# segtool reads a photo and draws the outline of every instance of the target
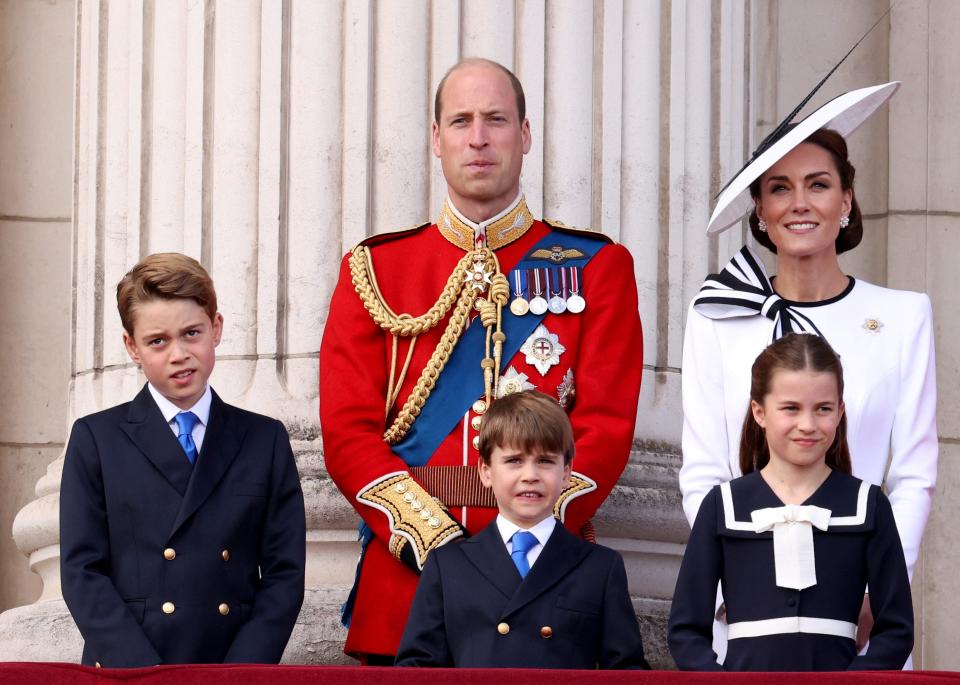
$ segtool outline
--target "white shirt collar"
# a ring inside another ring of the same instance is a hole
[[[496,215],[482,222],[477,223],[465,217],[458,209],[448,195],[447,200],[447,204],[451,212],[462,222],[467,226],[473,229],[475,243],[482,235],[485,239],[487,227],[505,216],[509,213],[516,207],[523,197],[523,193],[521,189],[515,199],[502,211]]]
[[[161,394],[149,381],[147,385],[151,395],[158,406],[164,417],[165,421],[169,424],[173,421],[175,416],[182,411],[189,411],[194,413],[198,418],[200,423],[204,426],[208,425],[210,411],[212,399],[212,392],[208,383],[203,394],[199,400],[190,408],[186,410],[182,410]]]
[[[536,537],[541,546],[545,545],[552,533],[557,522],[554,517],[551,515],[527,530]],[[517,531],[524,529],[509,521],[499,513],[496,519],[496,523],[504,544],[508,542]]]

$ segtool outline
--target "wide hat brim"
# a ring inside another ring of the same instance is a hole
[[[834,130],[845,137],[852,133],[893,96],[900,86],[899,80],[888,83],[854,90],[838,96],[812,113],[775,142],[739,173],[721,194],[707,227],[707,234],[719,233],[737,222],[753,207],[754,203],[749,191],[749,186],[778,161],[817,130],[825,128]]]

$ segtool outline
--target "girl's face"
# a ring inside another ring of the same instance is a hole
[[[764,429],[770,454],[770,464],[804,469],[822,467],[826,453],[834,440],[844,407],[838,392],[836,377],[832,373],[807,370],[796,371],[777,369],[771,379],[770,390],[761,403],[750,401],[754,420]]]
[[[802,258],[836,253],[835,242],[839,233],[841,217],[849,215],[852,204],[852,191],[842,189],[839,173],[830,152],[816,144],[802,143],[776,163],[761,179],[759,196],[757,200],[757,216],[767,222],[769,239],[777,246],[777,256]]]

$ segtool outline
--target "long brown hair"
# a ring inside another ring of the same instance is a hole
[[[842,401],[844,387],[842,366],[838,357],[827,341],[820,336],[808,334],[789,333],[767,347],[757,358],[752,366],[750,398],[761,405],[769,393],[774,374],[779,370],[796,371],[809,370],[818,373],[832,373],[837,381],[838,400]],[[762,469],[770,460],[769,448],[763,429],[756,421],[749,406],[743,422],[740,444],[740,467],[743,474]],[[840,419],[833,442],[826,452],[825,461],[827,466],[847,474],[851,474],[851,462],[846,436],[847,422],[845,412]]]
[[[862,241],[863,229],[862,215],[854,190],[855,168],[849,161],[847,144],[843,136],[831,129],[819,129],[802,142],[816,145],[829,152],[837,171],[843,191],[851,190],[851,209],[848,216],[849,222],[847,228],[841,228],[835,242],[836,253],[840,254],[856,247]],[[767,233],[760,231],[755,206],[747,218],[753,237],[760,243],[776,254],[777,249]],[[751,196],[755,201],[760,198],[762,176],[749,185]]]

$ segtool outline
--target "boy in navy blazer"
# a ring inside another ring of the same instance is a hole
[[[426,560],[395,662],[400,666],[615,669],[647,668],[636,617],[629,597],[623,560],[616,551],[576,538],[553,517],[561,493],[569,484],[574,443],[570,421],[555,400],[537,391],[524,391],[496,400],[486,414],[480,433],[480,478],[483,485],[492,489],[500,512],[495,521],[473,538],[435,549]]]
[[[76,420],[66,451],[60,495],[61,568],[63,596],[84,639],[82,664],[109,667],[135,667],[169,663],[278,662],[297,619],[304,594],[305,528],[303,495],[287,432],[279,421],[224,404],[208,385],[223,327],[211,278],[199,263],[183,255],[166,252],[145,257],[118,283],[117,298],[126,349],[149,382],[132,401]]]

